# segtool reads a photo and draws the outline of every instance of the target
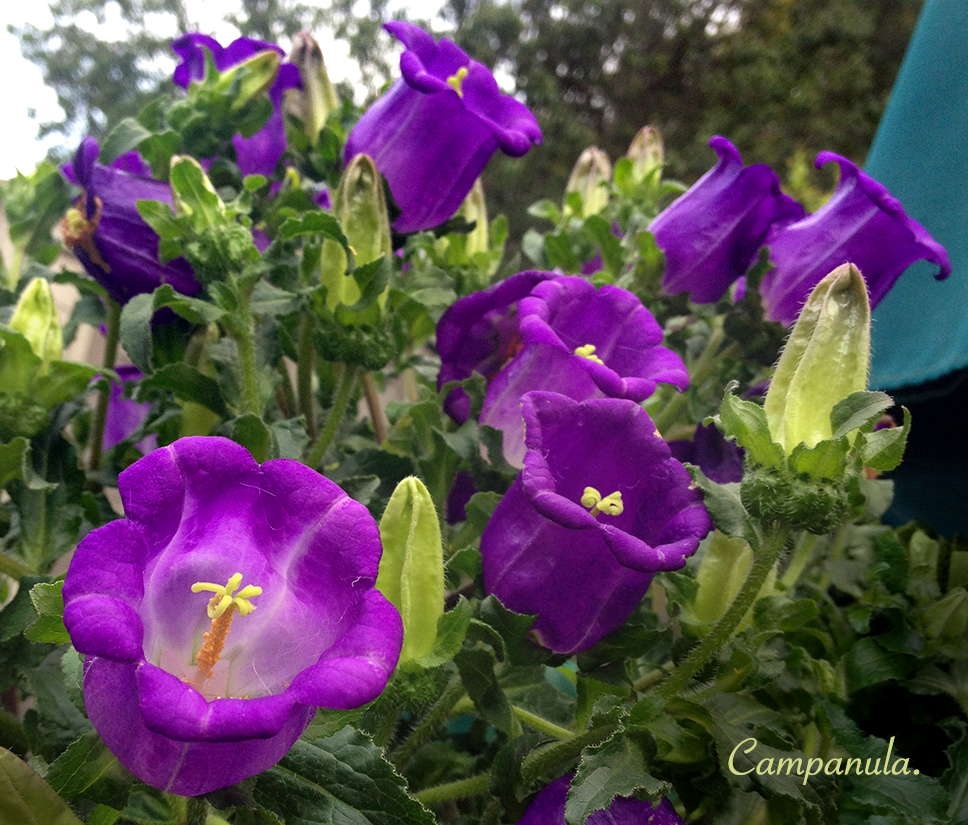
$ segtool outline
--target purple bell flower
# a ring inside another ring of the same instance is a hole
[[[269,176],[273,173],[286,148],[285,126],[283,117],[285,92],[289,89],[300,88],[302,83],[298,68],[292,63],[282,63],[269,92],[273,112],[266,124],[260,131],[248,138],[238,135],[233,138],[237,162],[243,176],[258,174]],[[174,72],[173,79],[175,83],[187,89],[193,80],[202,80],[205,72],[205,49],[211,52],[216,68],[220,71],[224,71],[261,52],[271,50],[284,57],[284,52],[279,46],[247,37],[238,38],[224,48],[213,38],[199,33],[188,33],[172,42],[172,48],[182,60]]]
[[[643,401],[654,393],[658,382],[669,383],[683,391],[688,385],[688,373],[679,355],[661,346],[663,333],[655,319],[632,293],[609,284],[598,289],[582,278],[530,270],[515,275],[485,291],[461,298],[447,310],[437,326],[437,344],[442,363],[437,387],[478,372],[490,380],[478,422],[503,431],[505,459],[514,466],[522,466],[525,451],[520,406],[522,395],[531,390],[550,390],[578,400],[603,396]],[[470,402],[459,388],[450,394],[444,407],[460,424],[469,417]]]
[[[586,650],[622,624],[639,604],[656,572],[680,569],[712,526],[698,490],[694,489],[688,471],[673,457],[642,406],[624,399],[572,400],[556,393],[530,392],[522,400],[527,450],[523,469],[490,518],[480,541],[485,589],[514,612],[538,614],[532,629],[544,647],[561,654]]]
[[[817,168],[831,161],[839,163],[840,177],[835,193],[818,211],[790,224],[773,228],[767,240],[771,260],[776,266],[763,277],[761,291],[769,319],[789,325],[794,322],[807,298],[822,278],[842,264],[853,263],[863,275],[868,288],[871,308],[875,307],[887,294],[903,271],[915,261],[925,259],[940,268],[936,279],[943,279],[951,273],[951,264],[946,251],[921,224],[907,215],[901,203],[880,184],[847,159],[832,152],[821,152],[816,159]]]
[[[194,296],[202,289],[189,263],[181,256],[163,264],[158,261],[159,238],[137,212],[137,200],[153,200],[173,204],[170,186],[148,177],[146,164],[135,152],[122,155],[109,167],[98,163],[99,145],[93,137],[85,137],[74,156],[73,162],[64,166],[62,172],[68,180],[84,190],[61,224],[66,243],[83,265],[86,272],[106,289],[110,297],[122,305],[138,294],[151,292],[162,283],[169,283],[178,292]]]
[[[470,57],[452,41],[443,38],[439,42],[417,25],[394,20],[383,27],[407,47],[400,60],[402,78],[364,114],[348,136],[344,156],[347,163],[360,152],[371,156],[387,182],[401,213],[392,227],[404,234],[437,226],[453,216],[492,155],[499,148],[512,157],[522,156],[543,137],[535,117],[524,104],[501,92],[491,71]]]
[[[745,274],[755,259],[771,228],[797,220],[804,215],[803,206],[781,192],[779,180],[773,170],[761,163],[744,168],[741,155],[732,143],[724,137],[714,136],[709,142],[719,157],[718,164],[653,220],[649,227],[667,260],[661,287],[666,294],[688,293],[695,303],[713,303],[722,298],[732,283]]]
[[[258,465],[244,448],[224,438],[195,436],[154,451],[122,472],[118,481],[126,516],[90,532],[79,544],[64,581],[64,621],[76,649],[84,655],[84,696],[89,718],[109,748],[136,777],[163,791],[190,796],[226,787],[269,768],[285,755],[310,721],[316,707],[350,710],[379,696],[396,664],[403,640],[400,615],[374,587],[382,550],[376,523],[366,509],[329,480],[296,461],[279,459]]]
[[[125,395],[125,387],[127,383],[140,380],[143,376],[140,370],[132,365],[124,365],[114,368],[121,381],[112,382],[105,421],[103,441],[103,449],[107,450],[131,436],[143,423],[149,414],[151,407],[151,403],[135,401]],[[157,434],[151,434],[136,445],[141,452],[146,454],[157,448]]]
[[[728,439],[713,425],[699,425],[696,429],[692,440],[680,440],[667,442],[672,454],[677,460],[698,466],[707,477],[717,483],[723,484],[742,481],[745,450],[733,441]]]
[[[615,797],[607,809],[593,812],[586,821],[586,825],[685,825],[669,801],[663,798],[657,806],[631,797]],[[517,825],[565,825],[565,807],[568,790],[573,775],[566,775],[551,783],[535,796],[522,817]]]

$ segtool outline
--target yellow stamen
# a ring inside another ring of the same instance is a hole
[[[462,83],[468,74],[468,68],[465,66],[459,69],[455,74],[447,78],[446,83],[453,88],[460,97],[463,97],[462,90]]]
[[[94,241],[94,236],[101,218],[103,205],[101,199],[95,196],[94,201],[95,209],[94,214],[89,221],[86,215],[87,192],[83,191],[79,201],[80,208],[72,207],[61,220],[60,224],[63,234],[65,243],[70,250],[78,247],[86,253],[92,262],[107,273],[111,273],[111,267],[102,257]]]
[[[596,350],[595,346],[591,344],[586,344],[575,349],[575,354],[579,356],[595,362],[604,365],[603,360],[594,354]]]
[[[595,488],[589,486],[584,489],[581,501],[582,506],[590,508],[589,512],[594,518],[600,513],[611,516],[618,516],[623,512],[624,508],[620,491],[616,491],[603,498]]]
[[[235,573],[224,586],[208,582],[196,582],[191,587],[193,594],[205,591],[214,593],[207,604],[207,614],[212,620],[210,631],[204,634],[204,643],[196,657],[197,670],[191,685],[200,690],[205,681],[212,677],[214,667],[220,659],[236,610],[242,617],[250,614],[255,608],[251,601],[253,597],[261,595],[263,588],[253,585],[247,585],[239,589],[242,578],[242,573]]]

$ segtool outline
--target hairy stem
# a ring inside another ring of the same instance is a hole
[[[309,457],[306,462],[308,466],[315,468],[319,465],[327,448],[334,438],[348,405],[357,374],[357,369],[349,365],[343,365],[340,379],[327,422],[318,439],[312,449]]]
[[[303,317],[300,327],[298,345],[297,386],[299,408],[306,420],[306,431],[311,442],[316,439],[318,433],[312,388],[312,381],[315,359],[315,351],[313,347],[312,336],[315,318],[307,312]]]
[[[103,445],[104,431],[111,392],[111,382],[108,380],[108,387],[101,392],[98,398],[92,423],[91,442],[89,460],[89,471],[94,474],[99,470],[101,462]],[[119,304],[110,298],[105,298],[107,314],[107,331],[104,356],[101,364],[105,373],[113,371],[115,364],[120,332],[120,324],[121,308]]]

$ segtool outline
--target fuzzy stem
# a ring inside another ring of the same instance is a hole
[[[754,602],[783,548],[790,531],[786,525],[771,524],[764,541],[760,544],[752,534],[750,537],[754,552],[754,562],[746,581],[726,612],[710,632],[669,677],[659,685],[658,694],[666,698],[678,695],[688,683],[729,639]]]
[[[803,532],[798,537],[788,566],[779,582],[788,591],[794,587],[813,556],[818,539],[817,535]]]
[[[258,384],[254,321],[251,311],[251,289],[241,288],[236,291],[239,303],[237,322],[232,324],[229,331],[236,343],[237,347],[240,369],[242,411],[253,414],[261,418],[263,410]]]
[[[327,448],[335,436],[347,408],[355,381],[357,369],[349,365],[343,365],[341,378],[336,392],[327,422],[314,446],[306,463],[310,467],[315,468],[319,465]]]
[[[425,789],[414,794],[416,799],[425,805],[482,794],[488,790],[490,781],[490,772],[476,775],[463,779]]]
[[[300,326],[298,344],[297,385],[299,408],[306,420],[306,430],[310,441],[314,441],[318,435],[312,388],[312,379],[314,370],[315,352],[313,345],[312,336],[314,325],[314,316],[306,312]]]
[[[363,373],[362,382],[377,444],[381,444],[387,439],[387,425],[380,402],[379,393],[371,373]]]
[[[525,757],[521,766],[521,776],[525,782],[529,783],[545,775],[562,763],[577,756],[585,747],[600,744],[608,739],[621,729],[618,724],[606,724],[591,729],[582,734],[573,736],[567,740],[559,741],[534,750]]]
[[[101,462],[105,424],[111,392],[111,383],[108,379],[108,387],[101,392],[98,398],[92,423],[91,442],[89,461],[89,471],[94,474],[99,470]],[[106,321],[107,331],[104,356],[101,364],[105,373],[113,371],[115,364],[120,332],[120,324],[121,308],[119,304],[110,298],[104,298],[108,317]]]
[[[465,690],[460,679],[454,679],[447,687],[434,704],[424,718],[409,734],[406,739],[391,756],[391,760],[395,765],[400,766],[407,764],[422,744],[427,741],[437,728],[449,718],[456,705],[465,694]]]
[[[521,722],[540,732],[544,733],[556,739],[564,741],[574,738],[574,733],[569,730],[551,722],[520,707],[512,705],[512,709]]]

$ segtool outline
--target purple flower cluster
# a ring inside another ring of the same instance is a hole
[[[243,447],[221,437],[186,438],[152,452],[121,473],[119,485],[126,516],[89,533],[79,544],[64,581],[64,621],[76,649],[84,655],[84,698],[89,717],[108,747],[136,777],[167,792],[191,796],[228,786],[271,767],[288,751],[319,707],[350,710],[372,700],[383,690],[403,645],[400,615],[374,587],[382,550],[377,525],[366,509],[325,478],[297,461],[279,459],[258,465]]]
[[[501,92],[492,73],[447,38],[436,42],[432,36],[412,23],[393,21],[383,27],[407,47],[400,59],[402,78],[364,114],[349,135],[343,155],[347,163],[360,152],[371,156],[387,182],[401,213],[394,223],[394,230],[403,233],[431,228],[451,218],[498,147],[513,158],[526,154],[533,144],[541,143],[541,130],[533,114],[524,104]]]
[[[251,137],[236,136],[232,139],[238,165],[243,176],[254,174],[272,175],[286,148],[286,139],[283,115],[283,98],[286,90],[300,87],[302,82],[298,68],[292,63],[282,63],[268,93],[274,110],[265,126]],[[282,57],[285,53],[279,46],[247,37],[238,38],[224,48],[214,38],[198,33],[188,33],[172,42],[172,48],[181,60],[174,72],[173,81],[186,89],[193,80],[202,80],[205,72],[205,51],[211,52],[216,69],[224,71],[263,51],[274,51]]]
[[[739,152],[727,139],[716,136],[709,141],[720,157],[717,165],[653,221],[650,228],[667,259],[662,289],[670,294],[688,292],[694,302],[717,302],[753,263],[761,246],[768,245],[773,268],[764,277],[761,290],[768,319],[791,325],[808,295],[824,276],[841,264],[854,263],[865,277],[873,307],[886,295],[904,269],[915,260],[926,259],[939,267],[938,279],[946,277],[952,268],[946,252],[917,221],[907,216],[901,204],[884,188],[847,159],[828,151],[817,155],[817,167],[834,160],[842,171],[837,188],[830,200],[815,213],[807,216],[801,206],[781,192],[776,174],[762,163],[744,168]]]
[[[584,279],[539,271],[528,271],[516,274],[485,291],[466,296],[453,304],[442,317],[437,327],[437,344],[442,363],[437,386],[470,377],[475,371],[489,380],[479,422],[503,431],[505,459],[515,466],[522,466],[525,451],[520,404],[526,391],[548,390],[579,400],[596,397],[625,398],[639,403],[653,394],[658,383],[670,383],[683,391],[688,385],[688,374],[680,356],[662,346],[662,330],[652,315],[632,293],[614,286],[595,287]],[[468,419],[471,400],[459,387],[450,393],[445,404],[448,413],[460,423]]]

